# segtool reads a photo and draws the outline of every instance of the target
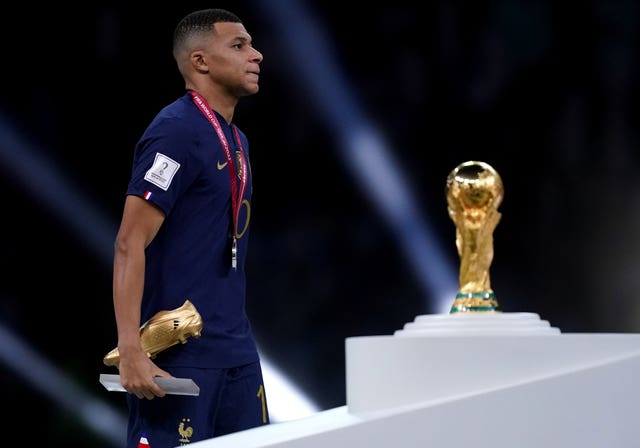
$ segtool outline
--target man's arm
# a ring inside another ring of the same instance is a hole
[[[126,197],[121,223],[115,241],[113,271],[113,302],[118,335],[119,367],[121,383],[126,390],[140,398],[153,399],[156,395],[161,397],[166,394],[153,380],[155,376],[167,377],[171,375],[154,364],[142,349],[140,340],[141,308],[145,271],[145,250],[156,235],[164,220],[164,214],[159,208],[137,196],[130,195]]]

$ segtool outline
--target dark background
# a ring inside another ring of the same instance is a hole
[[[61,5],[4,7],[2,37],[3,80],[0,101],[2,156],[0,183],[3,191],[0,324],[88,394],[124,412],[124,395],[106,392],[97,381],[99,373],[111,373],[101,359],[117,342],[111,300],[111,245],[117,229],[135,142],[158,110],[183,92],[182,82],[171,56],[171,34],[179,18],[194,9],[223,6],[239,14],[264,57],[259,94],[242,100],[233,119],[250,137],[254,191],[247,305],[261,350],[323,410],[345,405],[344,338],[366,335],[389,335],[420,314],[433,313],[436,298],[426,292],[401,247],[396,229],[385,219],[344,160],[343,136],[327,125],[326,111],[318,109],[303,82],[304,66],[322,56],[310,47],[301,60],[291,50],[291,34],[271,17],[276,5],[305,5],[348,83],[348,90],[386,142],[445,256],[443,262],[457,267],[454,226],[447,216],[444,186],[448,173],[461,162],[480,159],[494,166],[506,185],[501,220],[494,234],[495,256],[491,271],[492,285],[504,312],[533,311],[564,332],[636,332],[640,326],[637,294],[640,284],[638,106],[639,2],[627,1],[556,2],[539,0],[470,2],[441,0],[420,5],[400,1],[329,6],[331,2],[287,2],[247,1],[136,6],[121,4],[64,9]],[[16,367],[23,352],[7,335],[0,370],[5,408],[11,411],[12,434],[49,441],[48,446],[114,446],[109,440],[85,426],[74,403],[63,404],[36,386],[28,377],[47,371],[36,365]],[[56,203],[49,175],[68,181],[69,195]],[[85,202],[105,219],[102,229],[82,206]],[[29,155],[37,158],[18,169],[15,161]],[[81,214],[78,222],[63,218],[73,210]],[[302,29],[312,29],[312,23],[294,23]]]

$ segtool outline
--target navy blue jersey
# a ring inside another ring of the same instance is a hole
[[[234,131],[221,115],[216,114],[233,154],[243,150],[247,166],[247,182],[237,224],[238,261],[236,270],[231,265],[232,210],[229,165],[235,166],[236,160],[228,163],[221,143],[213,126],[187,94],[162,109],[146,129],[135,148],[132,175],[126,194],[140,196],[164,211],[165,219],[157,235],[146,250],[145,284],[141,310],[143,323],[158,311],[178,308],[188,299],[193,303],[203,318],[203,327],[200,338],[189,338],[187,343],[173,346],[158,355],[154,361],[161,367],[172,366],[222,368],[242,365],[258,360],[258,354],[245,309],[245,262],[248,238],[252,188],[247,138],[238,130],[241,141],[239,146]]]

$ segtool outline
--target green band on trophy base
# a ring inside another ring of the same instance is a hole
[[[495,299],[495,295],[494,292],[490,291],[488,292],[478,292],[468,293],[458,292],[456,295],[456,299],[470,299],[474,298],[485,299]]]
[[[494,293],[491,291],[489,292],[484,292],[464,293],[458,292],[449,313],[484,312],[499,312],[501,311],[497,300]]]

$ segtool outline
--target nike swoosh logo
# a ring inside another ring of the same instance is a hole
[[[227,164],[227,162],[222,163],[222,165],[218,160],[217,163],[217,168],[218,170],[222,170]]]

